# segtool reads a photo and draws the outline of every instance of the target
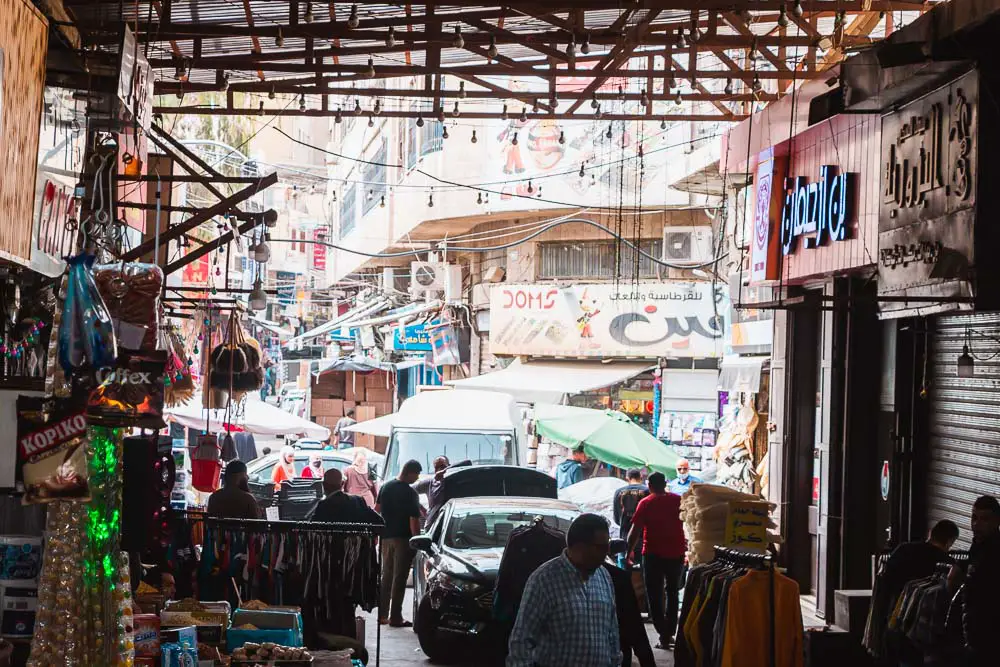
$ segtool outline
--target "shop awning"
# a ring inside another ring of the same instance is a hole
[[[389,438],[393,420],[397,416],[395,413],[357,423],[345,428],[344,430],[373,435],[379,437]]]
[[[728,356],[723,359],[720,367],[719,386],[719,391],[755,393],[759,391],[762,371],[765,362],[769,360],[769,357],[761,356],[742,357],[736,356]]]
[[[447,383],[463,389],[475,389],[501,392],[510,394],[520,403],[560,403],[565,395],[571,395],[615,385],[651,368],[651,362],[616,362],[604,363],[597,361],[538,361],[522,362],[516,359],[510,366],[498,371],[466,379],[448,381]]]
[[[333,360],[328,362],[312,373],[317,377],[325,373],[332,372],[347,372],[368,373],[379,370],[394,370],[395,366],[390,362],[384,362],[366,357],[350,357]]]
[[[217,409],[209,410],[202,408],[202,395],[196,395],[185,404],[163,410],[167,422],[175,422],[189,428],[219,432],[226,430],[227,426],[238,427],[256,435],[287,436],[303,436],[323,440],[331,437],[329,428],[301,418],[260,400],[251,392],[247,397],[245,403],[231,410]]]
[[[341,327],[351,325],[353,321],[358,321],[388,309],[391,304],[384,296],[362,303],[345,313],[327,322],[290,339],[283,344],[288,346],[325,335]]]

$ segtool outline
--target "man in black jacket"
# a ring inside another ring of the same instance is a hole
[[[325,496],[307,517],[307,521],[341,523],[361,523],[384,524],[382,517],[369,507],[360,497],[348,495],[342,491],[343,477],[340,470],[333,468],[326,471],[323,478],[323,485]]]
[[[616,610],[619,629],[620,646],[623,656],[621,665],[631,666],[633,652],[639,660],[641,667],[657,667],[632,583],[630,573],[605,561],[604,566],[611,577],[615,592]]]
[[[998,658],[995,635],[998,611],[1000,613],[1000,502],[993,496],[982,496],[974,502],[971,523],[973,535],[973,544],[970,550],[970,565],[964,588],[963,630],[968,658],[967,667],[977,667],[996,666]]]

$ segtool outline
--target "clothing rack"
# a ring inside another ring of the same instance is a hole
[[[360,535],[375,538],[381,535],[384,528],[384,524],[378,524],[355,522],[324,522],[231,518],[210,517],[202,511],[175,512],[175,516],[191,524],[200,523],[205,527],[205,538],[209,536],[208,529],[236,530],[251,534],[280,534],[287,533],[296,534],[300,533],[354,536]],[[381,624],[376,620],[376,638],[375,667],[380,666],[381,638]],[[376,569],[376,579],[375,588],[379,591],[381,584],[381,562]],[[378,558],[378,549],[375,549],[375,557]]]
[[[714,551],[715,560],[739,568],[767,570],[769,575],[769,667],[776,667],[776,628],[775,618],[776,614],[775,587],[775,562],[771,553],[765,552],[761,553],[741,551],[727,547],[715,546]]]

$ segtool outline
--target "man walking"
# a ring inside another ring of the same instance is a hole
[[[567,533],[567,547],[562,555],[540,566],[528,579],[509,644],[507,667],[619,667],[621,660],[620,641],[613,584],[608,573],[602,566],[608,554],[610,541],[609,526],[604,518],[594,514],[582,514],[573,521]]]
[[[971,525],[973,536],[969,569],[964,588],[963,630],[967,655],[967,667],[984,667],[997,664],[997,648],[993,634],[1000,605],[1000,502],[993,496],[982,496],[976,500],[973,506]]]
[[[386,483],[380,490],[376,504],[376,509],[386,522],[381,541],[381,557],[382,565],[379,613],[379,622],[394,627],[412,627],[412,622],[403,620],[402,609],[407,580],[414,554],[409,545],[409,538],[419,533],[420,504],[418,495],[411,485],[417,481],[422,469],[421,464],[414,459],[405,463],[398,477]]]
[[[675,479],[670,481],[668,488],[671,493],[681,496],[688,491],[693,483],[699,483],[703,481],[700,478],[690,475],[690,462],[686,459],[681,459],[676,462],[675,469],[677,474]]]
[[[672,646],[678,618],[679,586],[686,546],[682,523],[679,515],[680,497],[666,491],[666,479],[662,472],[653,472],[647,481],[651,494],[638,503],[628,538],[629,554],[642,538],[642,568],[650,616],[659,635],[658,648],[667,649]],[[664,611],[664,590],[666,590],[666,611]]]
[[[339,419],[335,425],[332,435],[333,440],[338,443],[336,449],[346,449],[354,446],[354,431],[344,430],[357,423],[354,417],[355,412],[353,408],[348,408],[344,416]]]
[[[626,474],[627,485],[618,489],[614,494],[613,503],[614,517],[620,528],[618,536],[622,539],[627,539],[636,509],[640,501],[650,494],[646,485],[642,483],[641,472],[637,469],[629,469]]]

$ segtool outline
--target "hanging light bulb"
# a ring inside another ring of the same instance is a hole
[[[465,44],[461,31],[460,25],[455,25],[455,34],[452,40],[452,46],[457,49],[463,49]]]
[[[477,137],[476,131],[477,130],[473,129],[470,140],[470,143],[475,144],[476,144],[478,140]]]
[[[605,135],[608,140],[612,139],[613,135],[613,126],[610,122],[607,131]]]
[[[277,48],[282,48],[284,45],[284,40],[282,32],[279,27],[277,35],[275,39],[275,44]]]
[[[589,33],[585,33],[580,47],[581,52],[586,55],[590,53],[590,48]]]
[[[373,113],[376,115],[380,115],[382,110],[381,107],[380,99],[376,99],[374,105],[373,109]]]
[[[675,104],[679,106],[682,104],[683,100],[682,95],[680,90],[678,89],[675,99]]]
[[[603,115],[603,111],[599,104],[595,112],[595,116],[597,119],[601,119]]]
[[[434,207],[433,194],[433,190],[431,190],[429,194],[428,203],[427,205],[429,209]]]
[[[263,289],[261,284],[260,277],[254,281],[254,286],[249,296],[249,302],[250,308],[256,311],[260,311],[265,309],[267,305],[267,297],[266,293]]]
[[[727,95],[732,95],[734,91],[734,88],[732,79],[727,79],[726,84],[723,92]]]
[[[382,195],[380,201],[380,208],[385,208],[386,204],[385,199],[385,195]]]
[[[332,202],[336,203],[338,200],[337,193],[335,189],[332,193]]]
[[[447,126],[445,125],[442,130],[442,138],[444,139],[448,139],[450,135],[449,135]]]
[[[761,92],[762,88],[762,83],[758,74],[756,73],[752,84],[752,88],[755,93]]]
[[[300,93],[299,105],[300,111],[305,112],[307,108],[306,99],[304,93],[302,93],[301,95]]]
[[[366,77],[370,79],[375,77],[376,75],[373,59],[369,57],[366,71],[365,73]]]
[[[439,122],[444,123],[445,119],[445,113],[443,105],[442,105],[438,107],[437,118]]]
[[[269,261],[270,257],[270,249],[268,244],[264,238],[255,246],[254,253],[254,260],[258,263],[265,263]]]
[[[576,55],[576,50],[575,35],[571,35],[570,39],[567,45],[566,54],[569,59],[574,59]]]
[[[677,80],[671,71],[669,74],[667,82],[667,88],[672,89],[677,88]]]
[[[259,100],[258,111],[258,115],[260,116],[264,115],[264,103],[262,99],[260,102]]]
[[[311,3],[307,3],[305,12],[303,18],[306,23],[313,23],[314,19],[313,9],[312,11]]]
[[[373,128],[375,124],[374,120],[374,116],[373,114],[369,114],[368,122],[368,126],[369,128]]]
[[[269,100],[274,100],[276,97],[276,92],[274,87],[273,85],[269,91],[268,96]]]
[[[644,152],[643,145],[639,144],[637,152],[637,154],[640,159],[644,157]]]
[[[418,114],[416,122],[416,126],[419,127],[423,127],[424,125],[424,121],[422,117],[422,115]]]
[[[640,105],[644,108],[648,106],[649,102],[647,91],[643,89],[640,96]]]
[[[538,98],[534,98],[533,101],[532,111],[533,113],[537,113],[539,109],[539,103]]]
[[[389,26],[385,42],[386,47],[393,48],[396,44],[395,33],[395,29],[393,26]]]
[[[501,119],[505,121],[508,120],[508,112],[507,110],[508,108],[506,103],[504,103],[502,109],[501,115]]]
[[[585,170],[584,165],[585,164],[581,163],[579,173],[579,177],[584,179],[585,175]]]
[[[538,188],[537,195],[538,198],[541,198],[542,194],[542,187],[541,184]]]
[[[515,132],[512,138],[511,143],[514,147],[518,145],[518,134],[519,133]]]
[[[482,191],[481,193],[481,190],[478,194],[477,200],[477,204],[480,205],[484,204],[483,203]]]
[[[778,25],[782,27],[787,27],[789,24],[789,20],[788,18],[785,4],[781,4],[779,8],[779,15],[777,21]]]
[[[529,179],[527,187],[527,192],[530,194],[534,192],[532,181]]]
[[[454,104],[452,115],[456,117],[460,116],[460,112],[459,103],[457,100]]]
[[[342,111],[339,105],[335,113],[335,123],[338,124],[342,123]]]
[[[661,118],[660,129],[662,130],[666,130],[667,128],[667,123],[665,118]]]
[[[356,101],[354,111],[354,115],[358,116],[362,115],[363,111],[361,107],[359,98],[356,98]]]
[[[560,133],[558,141],[560,145],[565,144],[565,138],[564,131],[561,130]]]
[[[520,117],[520,122],[525,123],[527,122],[527,109],[526,107],[522,107],[522,111]]]
[[[676,42],[676,46],[680,49],[684,49],[688,47],[688,44],[683,31],[683,28],[679,28]]]
[[[461,100],[466,98],[465,83],[464,81],[460,81],[459,84],[458,96]]]
[[[352,5],[347,23],[348,27],[352,29],[356,29],[359,25],[360,21],[357,12],[357,5]]]
[[[599,108],[599,103],[595,93],[594,95],[592,95],[591,103],[591,108],[595,110]]]
[[[498,50],[495,36],[491,34],[489,45],[487,51],[489,58],[493,59],[497,58],[498,54]]]
[[[800,0],[794,0],[792,8],[792,13],[796,18],[801,18],[803,14],[803,9]]]
[[[690,42],[693,44],[697,43],[700,39],[701,35],[697,27],[692,27],[690,34]]]
[[[374,191],[373,189],[369,189],[367,196],[367,200],[371,202],[374,198]]]

